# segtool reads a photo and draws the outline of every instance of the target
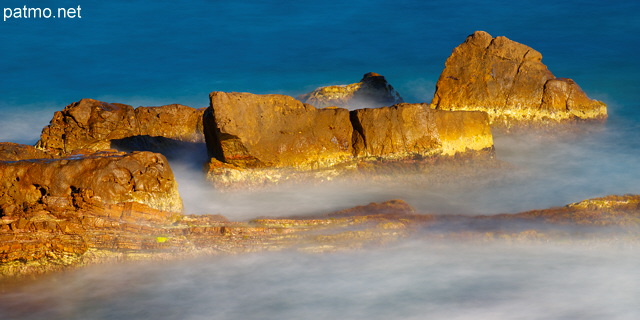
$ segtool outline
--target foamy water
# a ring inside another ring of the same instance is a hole
[[[454,243],[445,244],[416,241],[385,249],[318,255],[279,253],[216,257],[169,263],[137,263],[97,266],[50,277],[21,286],[0,296],[0,316],[4,319],[316,319],[637,319],[640,315],[637,305],[640,293],[638,263],[638,248],[611,245],[581,246],[553,243],[538,245],[487,244],[483,246]]]

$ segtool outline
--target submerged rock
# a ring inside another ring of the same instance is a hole
[[[319,108],[334,106],[347,108],[351,109],[356,108],[375,108],[384,106],[388,106],[405,102],[400,95],[386,80],[382,75],[372,72],[364,75],[360,82],[354,84],[329,86],[318,88],[309,93],[301,95],[297,98],[302,102],[311,104]]]
[[[478,31],[468,37],[465,42],[458,46],[447,60],[443,71],[436,85],[436,90],[431,107],[442,110],[474,110],[487,112],[493,125],[498,127],[527,126],[535,127],[564,122],[570,120],[605,119],[607,115],[606,105],[602,102],[590,99],[573,80],[555,77],[541,61],[543,56],[537,51],[527,46],[502,37],[494,38],[484,31]]]
[[[202,142],[204,138],[202,132],[202,117],[203,109],[197,109],[177,104],[158,107],[140,107],[135,109],[131,106],[117,103],[108,103],[90,99],[84,99],[67,106],[61,111],[56,112],[49,125],[43,129],[37,148],[43,149],[55,154],[64,155],[79,149],[104,150],[114,147],[122,147],[129,150],[137,150],[135,143],[144,145],[145,138],[154,137],[162,137],[171,148],[173,141],[192,142]]]
[[[212,92],[211,105],[204,115],[205,138],[211,159],[206,167],[208,179],[221,187],[229,187],[236,184],[254,187],[281,181],[317,180],[329,180],[355,170],[363,161],[420,160],[429,157],[457,156],[464,157],[480,151],[493,157],[493,141],[486,114],[481,112],[455,112],[430,109],[426,104],[401,104],[389,107],[349,111],[341,108],[331,108],[319,109],[284,95],[258,95],[247,93]]]

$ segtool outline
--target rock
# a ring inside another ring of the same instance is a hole
[[[200,109],[195,109],[187,106],[175,104],[158,107],[139,107],[135,109],[135,114],[141,135],[170,138],[181,141],[196,142],[204,142],[202,119],[204,108]]]
[[[502,37],[494,38],[484,31],[478,31],[468,37],[465,42],[458,46],[447,60],[443,71],[436,85],[436,90],[432,103],[432,107],[443,110],[474,110],[487,112],[494,126],[504,128],[515,126],[540,126],[580,119],[605,119],[607,115],[606,105],[599,101],[589,99],[576,83],[570,79],[556,78],[541,61],[543,56],[537,51],[527,46]]]
[[[0,161],[15,161],[29,159],[48,159],[53,157],[49,154],[32,146],[19,144],[8,142],[0,142]]]
[[[492,158],[494,153],[492,136],[486,113],[478,112],[431,110],[427,104],[400,104],[389,107],[358,109],[350,112],[346,109],[334,108],[319,109],[284,95],[257,95],[246,93],[234,93],[212,92],[211,97],[211,107],[205,112],[204,119],[205,135],[209,153],[212,158],[206,166],[207,178],[218,187],[228,188],[237,183],[246,187],[258,187],[282,181],[325,181],[358,170],[362,161],[420,161],[430,157],[465,157],[481,153]]]
[[[128,151],[137,149],[136,143],[144,145],[143,138],[154,137],[161,137],[168,141],[203,142],[202,126],[201,121],[203,109],[196,109],[176,104],[159,107],[140,107],[135,109],[131,106],[117,103],[108,103],[90,99],[84,99],[67,106],[64,110],[56,112],[49,125],[44,128],[36,147],[60,155],[69,154],[78,149],[103,150],[118,146]]]
[[[355,108],[375,108],[384,106],[388,106],[404,102],[400,95],[386,80],[384,76],[371,72],[364,75],[361,81],[353,84],[329,86],[318,88],[309,93],[301,95],[297,98],[302,102],[311,104],[319,108],[334,106],[352,109]]]
[[[164,260],[205,255],[232,254],[263,251],[294,250],[305,252],[331,252],[381,246],[406,238],[413,240],[420,238],[429,240],[428,244],[436,244],[440,241],[462,240],[477,244],[499,241],[548,244],[555,239],[565,243],[582,242],[590,246],[605,243],[637,245],[640,222],[640,195],[624,195],[590,199],[562,207],[511,214],[502,214],[486,216],[440,214],[420,214],[402,199],[370,204],[312,217],[260,218],[247,222],[234,222],[217,215],[183,215],[155,210],[141,203],[122,203],[80,207],[66,212],[40,210],[29,215],[24,213],[0,218],[0,279],[24,275],[42,273],[97,263],[131,260]]]
[[[427,104],[408,104],[404,103],[388,107],[372,109],[368,108],[351,111],[351,117],[354,128],[354,152],[357,157],[378,157],[388,159],[394,159],[419,158],[433,156],[449,156],[470,151],[493,150],[493,140],[486,113],[478,112],[456,112],[437,110],[431,110]]]
[[[78,155],[57,159],[46,159],[10,162],[0,162],[0,170],[3,178],[0,182],[0,216],[18,215],[27,212],[34,213],[40,211],[66,211],[89,206],[98,206],[128,202],[138,202],[146,205],[153,209],[178,212],[182,211],[182,203],[172,171],[165,157],[161,155],[148,152],[135,152],[130,154],[109,152],[101,152],[88,155]]]
[[[352,159],[351,139],[353,130],[349,118],[349,110],[336,108],[318,109],[308,104],[304,104],[292,97],[281,95],[256,95],[248,93],[234,93],[212,92],[210,96],[211,106],[204,114],[204,126],[208,149],[211,156],[222,162],[245,168],[276,167],[289,167],[306,170],[327,167]]]

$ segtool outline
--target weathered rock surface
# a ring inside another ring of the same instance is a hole
[[[64,155],[79,149],[101,150],[123,146],[127,149],[137,149],[130,144],[140,143],[146,137],[161,137],[169,141],[202,142],[204,138],[202,132],[202,117],[203,109],[197,109],[177,104],[158,107],[140,107],[135,109],[131,106],[117,103],[108,103],[90,99],[84,99],[67,106],[61,111],[56,112],[49,125],[43,129],[37,148],[43,149],[55,154]]]
[[[638,244],[638,235],[640,231],[640,195],[624,195],[590,199],[563,207],[512,214],[480,216],[421,214],[401,199],[365,205],[313,217],[261,218],[246,222],[231,222],[221,216],[205,215],[184,216],[174,212],[159,211],[137,203],[125,203],[80,207],[72,211],[41,211],[36,215],[20,214],[0,219],[0,278],[40,273],[99,262],[148,259],[173,259],[205,254],[231,254],[262,251],[297,250],[303,252],[330,252],[380,246],[406,238],[427,238],[430,242],[458,240],[480,243],[495,241],[548,243],[550,241],[599,243],[603,241]]]
[[[19,144],[8,142],[0,142],[0,161],[15,161],[27,159],[45,159],[52,158],[52,155],[49,154],[32,146]]]
[[[204,114],[205,135],[210,155],[223,162],[241,167],[291,167],[301,169],[312,169],[326,167],[352,159],[351,139],[353,130],[349,118],[349,110],[336,108],[318,109],[308,104],[304,104],[292,97],[281,95],[258,95],[247,93],[234,93],[212,92],[210,96],[211,106]]]
[[[334,106],[351,109],[356,108],[373,108],[392,105],[405,102],[400,95],[386,80],[384,76],[371,72],[364,75],[360,82],[354,84],[329,86],[318,88],[309,93],[301,95],[297,98],[302,102],[311,104],[319,108]]]
[[[411,207],[396,201],[364,206],[372,211],[355,208],[357,212],[341,216],[306,218],[262,218],[247,222],[231,222],[221,216],[207,215],[195,215],[183,216],[174,212],[159,211],[138,203],[123,203],[79,208],[68,213],[43,211],[37,216],[22,215],[3,218],[0,222],[0,278],[30,274],[35,274],[98,262],[144,259],[173,259],[200,254],[235,253],[294,249],[305,252],[322,252],[353,249],[381,245],[408,235],[410,221],[403,218],[423,219],[416,215]]]
[[[573,80],[555,77],[541,61],[543,56],[537,51],[527,46],[502,37],[494,38],[484,31],[478,31],[468,37],[466,41],[453,50],[437,83],[432,107],[443,110],[475,110],[488,112],[492,123],[495,127],[530,126],[541,126],[578,119],[603,119],[607,117],[606,105],[602,102],[590,99]]]
[[[41,211],[67,211],[76,209],[86,205],[96,206],[129,202],[137,202],[145,204],[154,209],[180,212],[182,204],[173,175],[165,156],[148,152],[135,152],[131,154],[110,152],[101,152],[87,155],[80,154],[59,159],[42,159],[7,162],[0,162],[0,215],[4,217],[25,214],[37,214]]]
[[[493,141],[487,115],[481,112],[456,112],[430,109],[426,104],[403,104],[373,109],[359,109],[350,112],[346,109],[332,108],[319,109],[284,95],[257,95],[246,93],[212,92],[211,97],[211,107],[205,112],[204,119],[205,135],[211,160],[206,167],[208,179],[218,186],[228,188],[235,184],[255,187],[283,181],[317,180],[328,180],[357,170],[362,161],[381,161],[421,160],[428,157],[469,156],[478,152],[493,157]]]
[[[351,111],[351,118],[355,129],[353,143],[354,154],[358,157],[380,157],[389,159],[400,158],[415,158],[445,155],[449,156],[470,151],[493,150],[493,140],[486,113],[480,112],[456,112],[437,110],[431,110],[427,104],[408,104],[404,103],[388,107],[372,109],[368,108]]]

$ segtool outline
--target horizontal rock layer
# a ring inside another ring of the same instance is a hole
[[[146,259],[172,259],[204,254],[236,253],[292,249],[304,252],[328,252],[380,246],[408,237],[412,239],[423,238],[431,242],[460,240],[484,243],[495,241],[548,243],[554,239],[565,243],[575,241],[589,241],[637,244],[640,227],[640,195],[624,195],[591,199],[563,207],[512,214],[481,216],[422,214],[401,199],[375,203],[311,217],[261,218],[246,222],[231,222],[220,216],[205,215],[185,216],[155,210],[141,204],[127,203],[80,209],[66,215],[43,211],[38,217],[21,215],[0,219],[0,278],[40,273],[98,262]]]
[[[202,125],[202,117],[203,109],[197,109],[177,104],[158,107],[140,107],[135,109],[131,106],[117,103],[108,103],[90,99],[84,99],[67,106],[61,111],[56,112],[49,125],[43,129],[40,139],[37,144],[38,148],[60,155],[68,154],[78,149],[103,150],[135,143],[142,143],[131,139],[137,137],[141,138],[150,137],[161,137],[166,139],[168,144],[172,141],[203,142]]]
[[[484,31],[478,31],[468,37],[465,42],[458,46],[447,60],[443,71],[436,85],[436,90],[432,103],[433,108],[444,110],[475,110],[488,112],[493,126],[497,127],[528,126],[537,127],[579,119],[603,119],[607,117],[606,105],[602,102],[590,99],[573,80],[555,77],[541,61],[543,56],[537,51],[527,46],[502,37],[494,38]]]

